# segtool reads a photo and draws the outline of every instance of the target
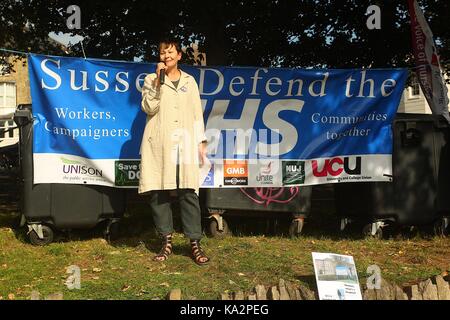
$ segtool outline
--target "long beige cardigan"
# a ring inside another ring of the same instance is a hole
[[[140,179],[138,192],[142,193],[154,190],[167,190],[176,189],[176,167],[177,159],[180,165],[179,179],[179,188],[187,188],[194,189],[198,195],[199,183],[199,155],[198,148],[200,143],[206,140],[204,125],[203,114],[198,86],[194,78],[182,71],[177,89],[167,77],[165,83],[158,89],[156,83],[156,73],[146,75],[142,92],[141,108],[147,115],[145,128],[142,139],[140,152],[141,158]]]

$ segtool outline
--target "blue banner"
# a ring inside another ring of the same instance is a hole
[[[267,163],[273,160],[280,166],[278,178],[271,179],[273,186],[311,184],[346,181],[345,177],[358,176],[360,181],[386,181],[391,171],[392,137],[391,126],[404,88],[407,72],[403,69],[331,69],[323,70],[239,67],[204,67],[180,66],[183,70],[194,76],[198,83],[203,105],[209,156],[213,165],[203,184],[204,187],[225,187],[224,179],[231,174],[227,167],[230,161],[246,161],[246,186],[260,186],[265,184],[252,178],[267,169]],[[155,64],[124,62],[36,55],[28,56],[34,123],[34,183],[86,183],[134,187],[139,176],[139,152],[146,116],[140,109],[141,92],[145,76],[155,71]],[[292,165],[302,169],[303,178],[289,184],[286,171]],[[371,162],[382,170],[371,169]],[[269,160],[264,164],[258,163],[260,159]]]

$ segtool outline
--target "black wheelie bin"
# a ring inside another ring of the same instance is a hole
[[[300,235],[302,231],[305,219],[310,212],[311,208],[311,199],[312,187],[308,186],[294,187],[289,186],[277,188],[273,187],[249,188],[218,188],[204,189],[204,205],[210,218],[209,227],[209,233],[216,238],[230,233],[228,224],[222,216],[224,215],[263,217],[268,215],[276,217],[285,214],[291,214],[292,220],[289,229],[289,235],[292,237]]]
[[[22,217],[21,226],[27,225],[30,242],[35,245],[45,245],[53,242],[54,230],[89,229],[94,227],[101,222],[106,222],[105,237],[110,241],[118,235],[118,224],[125,211],[125,190],[106,186],[69,184],[33,184],[33,119],[31,105],[19,105],[13,118],[19,129],[20,138],[19,145],[19,153],[21,177],[20,208]]]
[[[392,124],[393,140],[393,150],[392,159],[393,175],[390,182],[367,182],[341,183],[335,184],[335,195],[336,211],[341,220],[341,231],[345,228],[346,224],[352,221],[363,222],[363,235],[381,238],[383,234],[382,228],[388,225],[407,227],[434,226],[434,230],[437,235],[445,235],[448,230],[450,211],[450,170],[448,165],[450,160],[449,141],[449,126],[447,122],[442,116],[427,114],[414,114],[398,113]]]

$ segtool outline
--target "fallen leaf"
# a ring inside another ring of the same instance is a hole
[[[234,281],[230,280],[229,279],[229,284],[234,285],[236,284]]]
[[[0,296],[0,300],[3,300],[3,296]]]
[[[8,299],[10,300],[14,300],[15,299],[15,295],[11,293],[9,294],[8,295]]]
[[[121,290],[124,292],[131,288],[131,286],[129,285],[124,285]]]
[[[239,276],[245,276],[245,274],[243,273],[238,273]]]
[[[102,271],[102,269],[100,268],[93,268],[92,271],[98,273]]]
[[[165,282],[158,285],[168,287],[170,286],[168,283]]]
[[[92,277],[93,280],[98,280],[100,278],[97,276]]]
[[[119,255],[120,253],[120,251],[112,251],[108,253],[111,255]]]
[[[3,264],[2,266],[3,268],[7,268],[7,264]]]

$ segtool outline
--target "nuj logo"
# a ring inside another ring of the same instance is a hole
[[[337,176],[344,172],[350,175],[357,175],[361,174],[361,157],[356,157],[355,163],[353,168],[350,168],[349,161],[349,157],[340,158],[342,157],[334,157],[336,158],[328,159],[324,160],[323,167],[319,168],[318,160],[312,160],[311,164],[312,166],[312,172],[314,176],[319,177],[325,177],[329,175],[333,176]]]
[[[301,173],[302,171],[302,167],[299,165],[286,165],[286,172],[289,173]]]

